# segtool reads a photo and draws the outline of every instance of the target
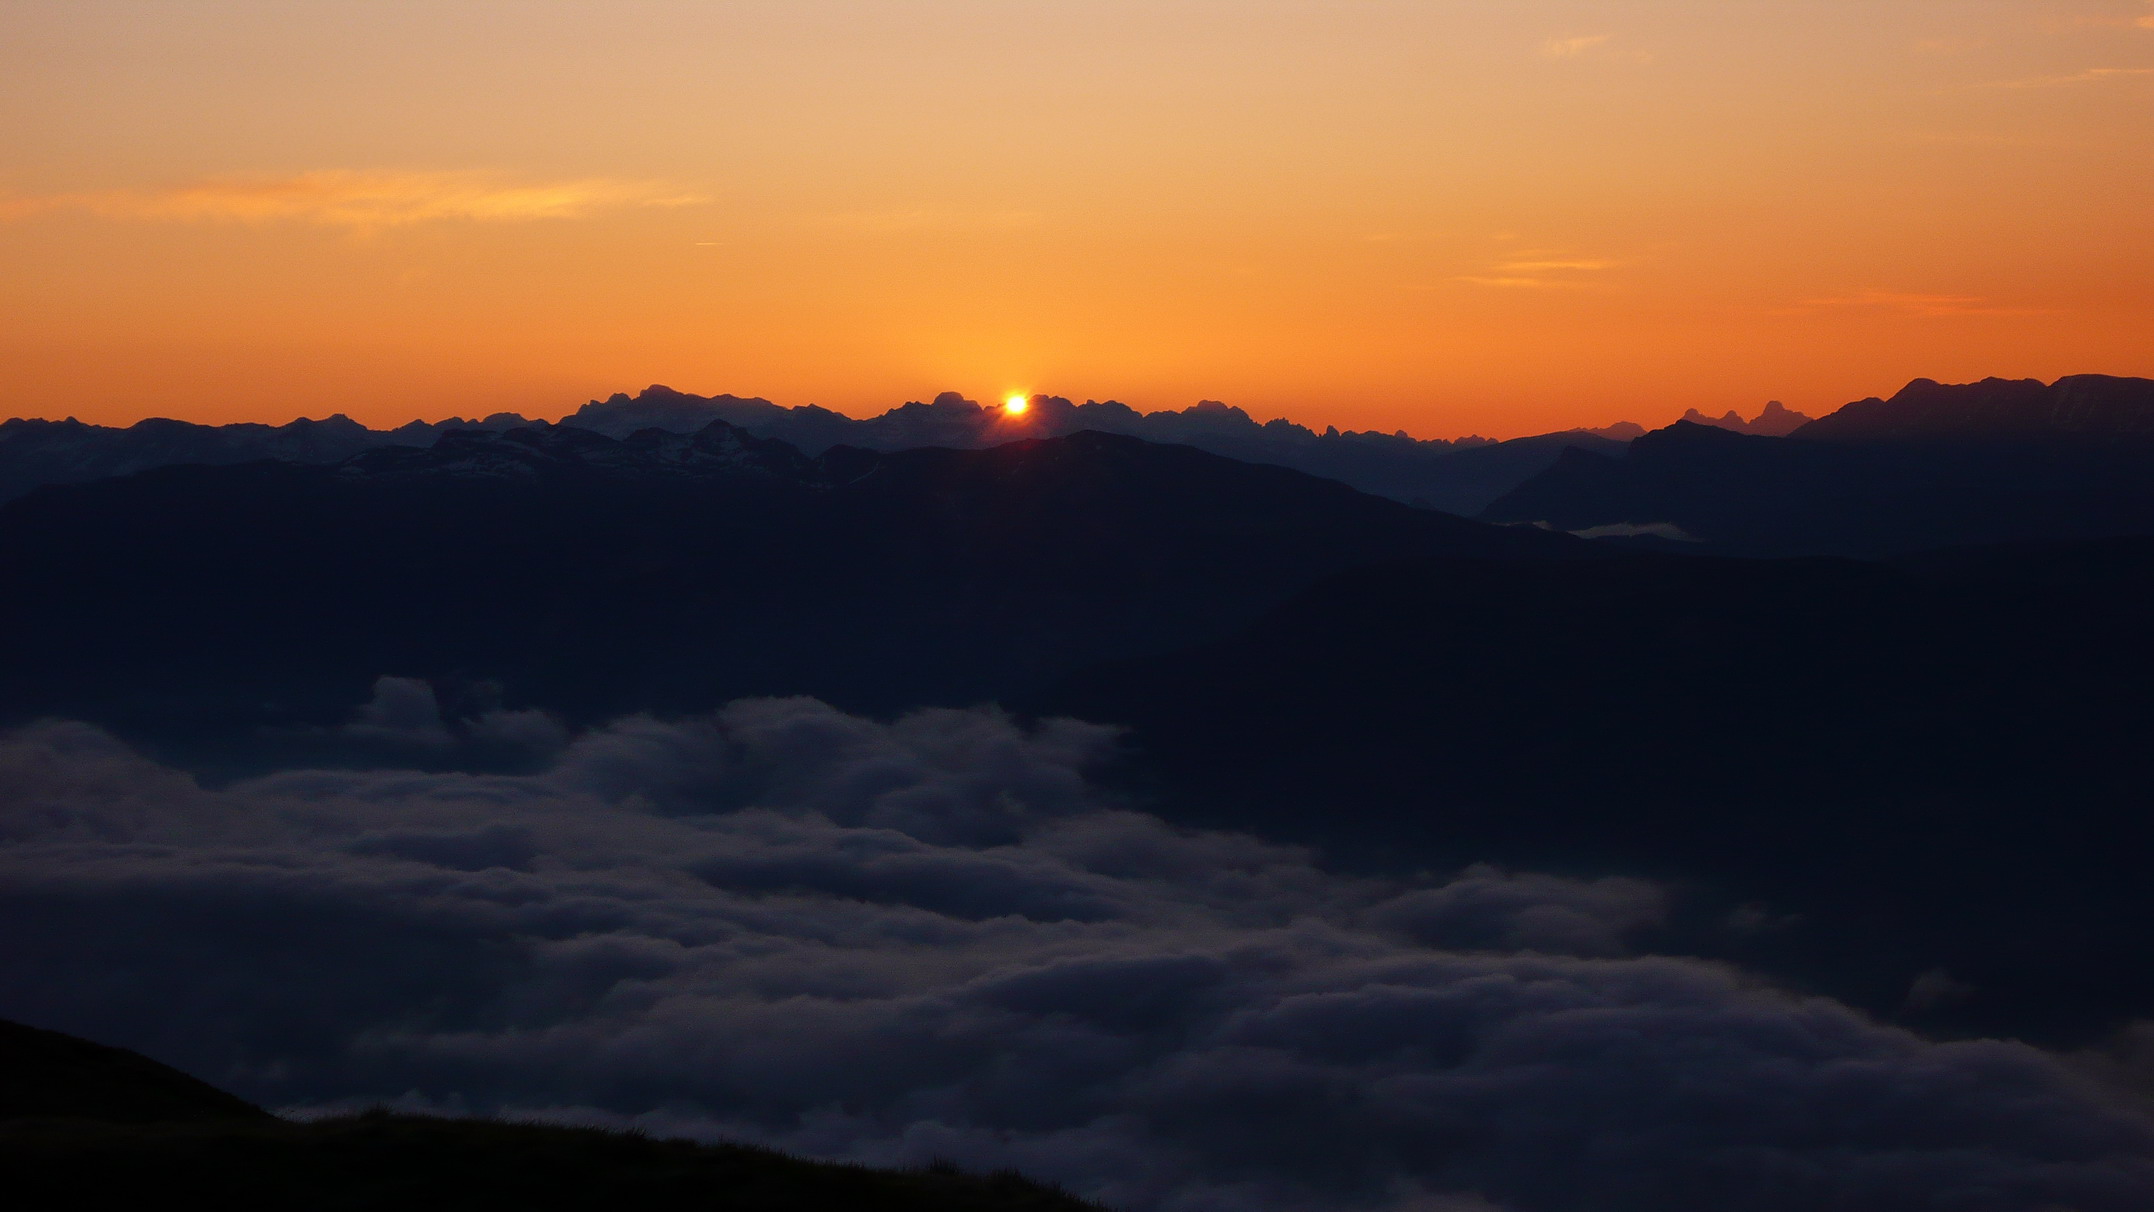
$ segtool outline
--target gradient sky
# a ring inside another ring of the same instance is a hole
[[[870,413],[947,388],[985,399],[1022,389],[1168,409],[1212,397],[1313,424],[1496,436],[1782,401],[1812,413],[1922,377],[2154,374],[2154,4],[2141,0],[1510,0],[1353,3],[894,0],[887,3],[118,3],[0,0],[0,415],[279,421],[340,410],[373,424],[507,409],[543,416],[650,382]]]

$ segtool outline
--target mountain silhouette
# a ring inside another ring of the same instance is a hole
[[[0,422],[0,501],[12,499],[42,485],[77,483],[171,465],[226,465],[270,459],[304,463],[336,463],[365,450],[384,445],[428,446],[446,431],[479,427],[501,429],[525,422],[503,413],[482,421],[452,420],[434,424],[416,422],[392,430],[376,431],[340,414],[319,421],[302,419],[280,426],[246,423],[212,426],[155,417],[124,428],[89,425],[71,418],[61,421],[16,418]]]
[[[1796,435],[1810,440],[1848,442],[1942,441],[2013,441],[2045,443],[2076,440],[2154,440],[2154,380],[2079,374],[2054,381],[1986,379],[1974,384],[1948,385],[1917,378],[1888,400],[1872,398],[1854,402],[1797,430]]]
[[[1575,450],[1487,507],[1480,516],[1500,522],[1536,522],[1573,532],[1606,527],[1663,525],[1725,552],[1766,556],[1831,554],[1877,557],[1958,545],[2154,534],[2154,479],[2145,471],[2154,458],[2154,381],[2081,376],[2048,385],[1992,380],[1956,388],[1919,380],[1890,400],[1858,402],[1776,440],[1683,421],[1639,438],[1616,457]]]
[[[80,1119],[129,1124],[268,1119],[268,1113],[235,1096],[133,1052],[0,1019],[0,1122],[29,1118]]]
[[[1400,433],[1315,431],[1282,419],[1260,424],[1241,410],[1210,400],[1185,410],[1143,413],[1116,402],[1074,404],[1060,397],[1036,396],[1021,421],[950,392],[861,420],[812,405],[787,408],[758,397],[696,396],[656,384],[639,393],[588,402],[558,424],[621,439],[650,428],[687,436],[718,420],[817,455],[840,444],[886,452],[932,446],[979,449],[1016,441],[1096,431],[1190,446],[1244,461],[1290,467],[1409,503],[1470,515],[1551,463],[1566,446],[1612,453],[1643,430],[1634,423],[1496,442],[1483,439],[1419,440]],[[75,421],[12,420],[0,423],[0,502],[45,484],[75,483],[183,463],[221,465],[263,460],[330,464],[377,447],[428,447],[451,431],[546,427],[513,414],[499,413],[474,421],[414,422],[391,430],[371,430],[341,415],[274,426],[252,424],[209,426],[155,418],[124,428],[99,427]]]
[[[946,391],[928,402],[911,402],[875,417],[857,420],[813,406],[786,409],[759,399],[694,396],[655,384],[632,397],[621,393],[586,405],[561,422],[621,436],[648,425],[687,431],[716,418],[791,443],[812,454],[840,444],[888,452],[930,446],[977,449],[1028,438],[1060,437],[1090,430],[1188,446],[1247,462],[1283,466],[1349,484],[1365,492],[1445,511],[1470,514],[1554,461],[1561,449],[1573,446],[1603,452],[1615,452],[1642,428],[1629,424],[1494,442],[1486,439],[1420,440],[1401,432],[1314,430],[1283,419],[1259,423],[1242,410],[1217,401],[1203,401],[1187,409],[1144,413],[1117,402],[1074,402],[1051,395],[1033,396],[1021,418]]]
[[[515,695],[576,716],[707,708],[742,695],[807,693],[868,711],[978,701],[1046,684],[1100,659],[1161,651],[1231,630],[1324,575],[1373,561],[1444,554],[1529,559],[1576,557],[1588,545],[1528,528],[1497,528],[1372,497],[1327,479],[1097,432],[970,451],[931,448],[884,454],[840,446],[815,457],[717,422],[690,437],[646,429],[623,441],[568,426],[448,435],[431,448],[382,448],[330,467],[275,463],[158,469],[131,477],[45,489],[0,507],[0,555],[19,589],[0,602],[0,624],[27,641],[0,675],[0,715],[260,725],[340,716],[379,675],[498,680]]]
[[[1695,408],[1689,409],[1680,420],[1686,422],[1763,436],[1786,436],[1813,419],[1804,414],[1787,409],[1779,400],[1772,400],[1767,403],[1758,417],[1746,420],[1732,409],[1720,417],[1710,417]]]

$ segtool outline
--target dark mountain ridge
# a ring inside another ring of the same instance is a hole
[[[621,435],[641,426],[686,427],[711,417],[796,445],[811,455],[840,444],[888,452],[930,446],[976,450],[1020,439],[1062,437],[1090,430],[1191,447],[1247,462],[1283,466],[1346,483],[1371,494],[1451,512],[1470,513],[1548,463],[1567,445],[1613,452],[1642,428],[1629,424],[1497,442],[1476,437],[1448,440],[1415,439],[1403,432],[1313,430],[1281,418],[1259,423],[1241,409],[1205,400],[1188,409],[1144,413],[1116,401],[1076,403],[1058,396],[1034,395],[1021,417],[946,392],[927,402],[911,402],[876,417],[857,420],[813,406],[786,409],[759,399],[693,396],[655,385],[632,397],[624,394],[588,403],[561,423]]]
[[[1720,417],[1711,417],[1694,408],[1688,410],[1680,420],[1739,432],[1765,436],[1786,436],[1812,420],[1808,415],[1787,409],[1778,399],[1767,403],[1758,417],[1746,420],[1732,409]]]
[[[87,482],[175,464],[226,465],[270,459],[301,463],[335,463],[371,448],[387,445],[428,446],[444,433],[469,428],[505,429],[524,421],[502,413],[479,422],[453,419],[437,423],[414,422],[392,430],[372,430],[339,413],[322,420],[299,419],[281,426],[244,423],[214,426],[161,418],[148,419],[123,428],[90,425],[71,418],[59,421],[18,418],[0,421],[0,501],[10,500],[42,485]]]
[[[761,477],[804,485],[832,483],[829,468],[853,465],[843,453],[827,462],[812,459],[787,443],[758,437],[725,422],[713,422],[690,434],[650,428],[616,439],[594,430],[563,426],[522,427],[503,431],[451,430],[428,447],[390,446],[371,449],[343,461],[335,470],[343,479],[390,481],[398,478],[481,477],[530,480],[561,476],[609,476],[619,478],[706,479],[744,476]]]
[[[1497,442],[1484,439],[1419,440],[1400,433],[1314,431],[1285,420],[1258,423],[1241,410],[1209,400],[1186,410],[1143,413],[1114,401],[1077,404],[1059,397],[1037,396],[1021,419],[947,392],[928,402],[911,402],[872,418],[856,419],[812,405],[789,408],[755,397],[693,395],[654,385],[637,394],[589,402],[557,424],[622,440],[649,428],[687,435],[718,420],[815,455],[840,444],[885,452],[931,446],[980,449],[1013,441],[1096,431],[1195,447],[1243,461],[1286,466],[1353,485],[1363,491],[1451,512],[1471,513],[1551,462],[1566,445],[1613,452],[1643,428],[1629,424]],[[267,459],[329,464],[378,447],[429,447],[448,432],[548,427],[513,414],[498,413],[476,421],[415,422],[390,430],[370,430],[342,415],[274,427],[251,424],[208,426],[155,418],[121,430],[68,421],[14,420],[0,423],[0,502],[43,484],[74,483],[175,464],[229,464]]]
[[[31,642],[0,673],[0,713],[12,721],[54,712],[138,724],[293,720],[346,710],[378,675],[501,680],[517,695],[578,716],[706,708],[742,695],[807,693],[872,711],[979,701],[1038,686],[1101,658],[1166,650],[1242,624],[1320,576],[1376,560],[1440,554],[1571,559],[1588,545],[1524,528],[1496,528],[1363,495],[1331,480],[1096,432],[969,451],[930,448],[886,454],[839,447],[814,458],[717,422],[691,437],[647,430],[622,441],[568,427],[450,435],[433,448],[373,450],[337,466],[172,467],[90,484],[46,488],[0,507],[0,559],[14,578],[0,623]]]
[[[1855,402],[1795,430],[1792,435],[1808,440],[1844,442],[1979,441],[2057,442],[2154,439],[2154,380],[2089,374],[2063,377],[2047,385],[2038,380],[1985,379],[1973,384],[1946,385],[1927,379],[1915,379],[1888,400],[1874,397]]]
[[[1843,555],[1871,558],[1963,545],[2154,534],[2154,380],[2075,375],[2052,384],[1995,380],[1950,387],[1919,379],[1889,400],[1861,401],[1777,440],[1686,422],[1639,437],[1617,457],[1569,449],[1551,466],[1492,503],[1479,516],[1502,523],[1537,522],[1573,532],[1612,526],[1671,525],[1720,552],[1758,556]]]

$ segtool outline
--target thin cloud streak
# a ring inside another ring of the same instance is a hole
[[[1620,262],[1608,259],[1567,256],[1551,251],[1534,250],[1516,254],[1512,258],[1492,263],[1484,274],[1456,276],[1453,281],[1474,285],[1501,288],[1576,288],[1588,285],[1576,275],[1596,273],[1618,267]]]
[[[0,219],[19,219],[56,211],[79,211],[119,221],[302,222],[367,230],[446,220],[490,222],[580,218],[604,210],[695,205],[708,199],[662,183],[593,178],[543,183],[508,183],[479,172],[375,172],[324,170],[285,176],[223,177],[159,190],[111,190],[0,198]]]
[[[1618,262],[1607,260],[1575,259],[1554,259],[1550,260],[1521,260],[1502,263],[1497,269],[1522,272],[1575,271],[1585,272],[1606,270],[1617,266]]]
[[[1935,317],[1978,315],[2003,316],[2041,314],[2041,309],[1998,306],[1979,296],[1873,291],[1864,291],[1852,295],[1804,300],[1794,308],[1784,309],[1783,314],[1795,314],[1825,309],[1862,308],[1895,311],[1910,315]]]
[[[1552,39],[1544,43],[1542,49],[1543,54],[1552,58],[1574,58],[1611,41],[1614,35],[1602,34],[1561,39]]]
[[[2057,87],[2128,79],[2154,77],[2154,67],[2096,67],[2069,74],[2035,77],[1993,83],[1985,87],[2007,89],[2032,89]]]
[[[871,234],[1004,232],[1039,227],[1048,217],[1040,211],[1010,211],[974,212],[917,209],[898,211],[848,212],[824,216],[823,223],[850,232]]]

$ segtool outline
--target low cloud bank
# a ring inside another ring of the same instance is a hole
[[[2154,1205],[2154,1124],[2038,1050],[2007,1042],[1935,1043],[1701,961],[1630,954],[1624,938],[1664,912],[1654,885],[1477,870],[1413,887],[1327,874],[1304,852],[1233,834],[1185,832],[1112,803],[1084,775],[1113,741],[1107,729],[1062,720],[1027,730],[992,712],[931,711],[880,724],[807,700],[758,700],[685,722],[633,718],[566,740],[538,775],[295,770],[211,790],[84,725],[52,722],[0,738],[0,1013],[131,1045],[272,1105],[316,1108],[367,1102],[630,1125],[876,1162],[1013,1166],[1125,1208],[1179,1212],[1245,1209],[2128,1209]],[[437,740],[425,703],[395,687],[361,725]]]

